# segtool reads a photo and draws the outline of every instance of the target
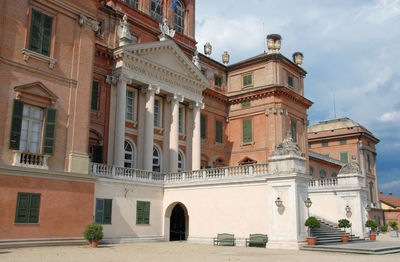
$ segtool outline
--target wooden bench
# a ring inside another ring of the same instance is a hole
[[[268,236],[265,234],[250,234],[250,237],[248,238],[246,238],[246,247],[251,246],[261,246],[265,248],[268,241]]]
[[[219,245],[221,244],[234,246],[235,245],[235,241],[234,234],[224,233],[222,233],[217,235],[217,238],[213,238],[213,245]]]

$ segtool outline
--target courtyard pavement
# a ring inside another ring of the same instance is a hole
[[[18,249],[4,249],[0,250],[0,262],[11,262],[28,261],[32,262],[83,261],[115,261],[122,262],[127,261],[142,262],[164,261],[168,262],[177,261],[199,261],[203,262],[224,261],[282,261],[333,262],[340,261],[363,262],[373,261],[376,262],[400,262],[400,254],[376,255],[371,255],[349,254],[315,251],[274,250],[272,249],[218,246],[195,244],[184,242],[159,242],[155,243],[138,243],[122,244],[102,245],[96,249],[85,246],[53,247],[20,248]],[[379,241],[395,241],[400,243],[400,238],[390,238],[387,234],[378,236],[376,241],[379,246]]]

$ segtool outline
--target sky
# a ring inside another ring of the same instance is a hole
[[[293,52],[300,51],[305,55],[302,66],[307,72],[305,80],[305,97],[315,102],[308,112],[311,126],[322,120],[335,118],[334,101],[335,99],[336,117],[348,117],[369,129],[381,141],[377,146],[377,163],[379,187],[385,194],[391,192],[396,196],[400,196],[400,0],[280,0],[196,0],[196,36],[198,50],[203,54],[205,42],[211,42],[213,50],[211,57],[218,61],[222,61],[221,55],[225,51],[229,51],[231,64],[262,53],[266,50],[265,38],[267,34],[276,33],[283,37],[280,53],[292,60]]]

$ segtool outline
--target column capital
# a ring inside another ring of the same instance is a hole
[[[125,82],[127,84],[131,84],[132,82],[132,80],[127,74],[123,73],[116,73],[118,74],[108,75],[106,77],[106,83],[111,84],[117,84],[119,82]]]
[[[199,109],[204,109],[204,104],[201,100],[199,101],[195,101],[190,103],[189,108],[192,109],[196,108]]]
[[[141,93],[146,93],[150,92],[152,93],[159,94],[160,92],[160,87],[159,87],[155,85],[149,85],[146,87],[142,87],[140,90]]]
[[[183,102],[184,100],[184,99],[183,95],[179,94],[180,93],[175,93],[173,94],[172,94],[167,97],[167,101],[170,102],[176,101],[179,102]]]

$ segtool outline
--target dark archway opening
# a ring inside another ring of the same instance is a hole
[[[183,208],[180,204],[177,204],[173,209],[171,214],[170,221],[170,241],[179,241],[186,240],[186,229],[185,212]]]

